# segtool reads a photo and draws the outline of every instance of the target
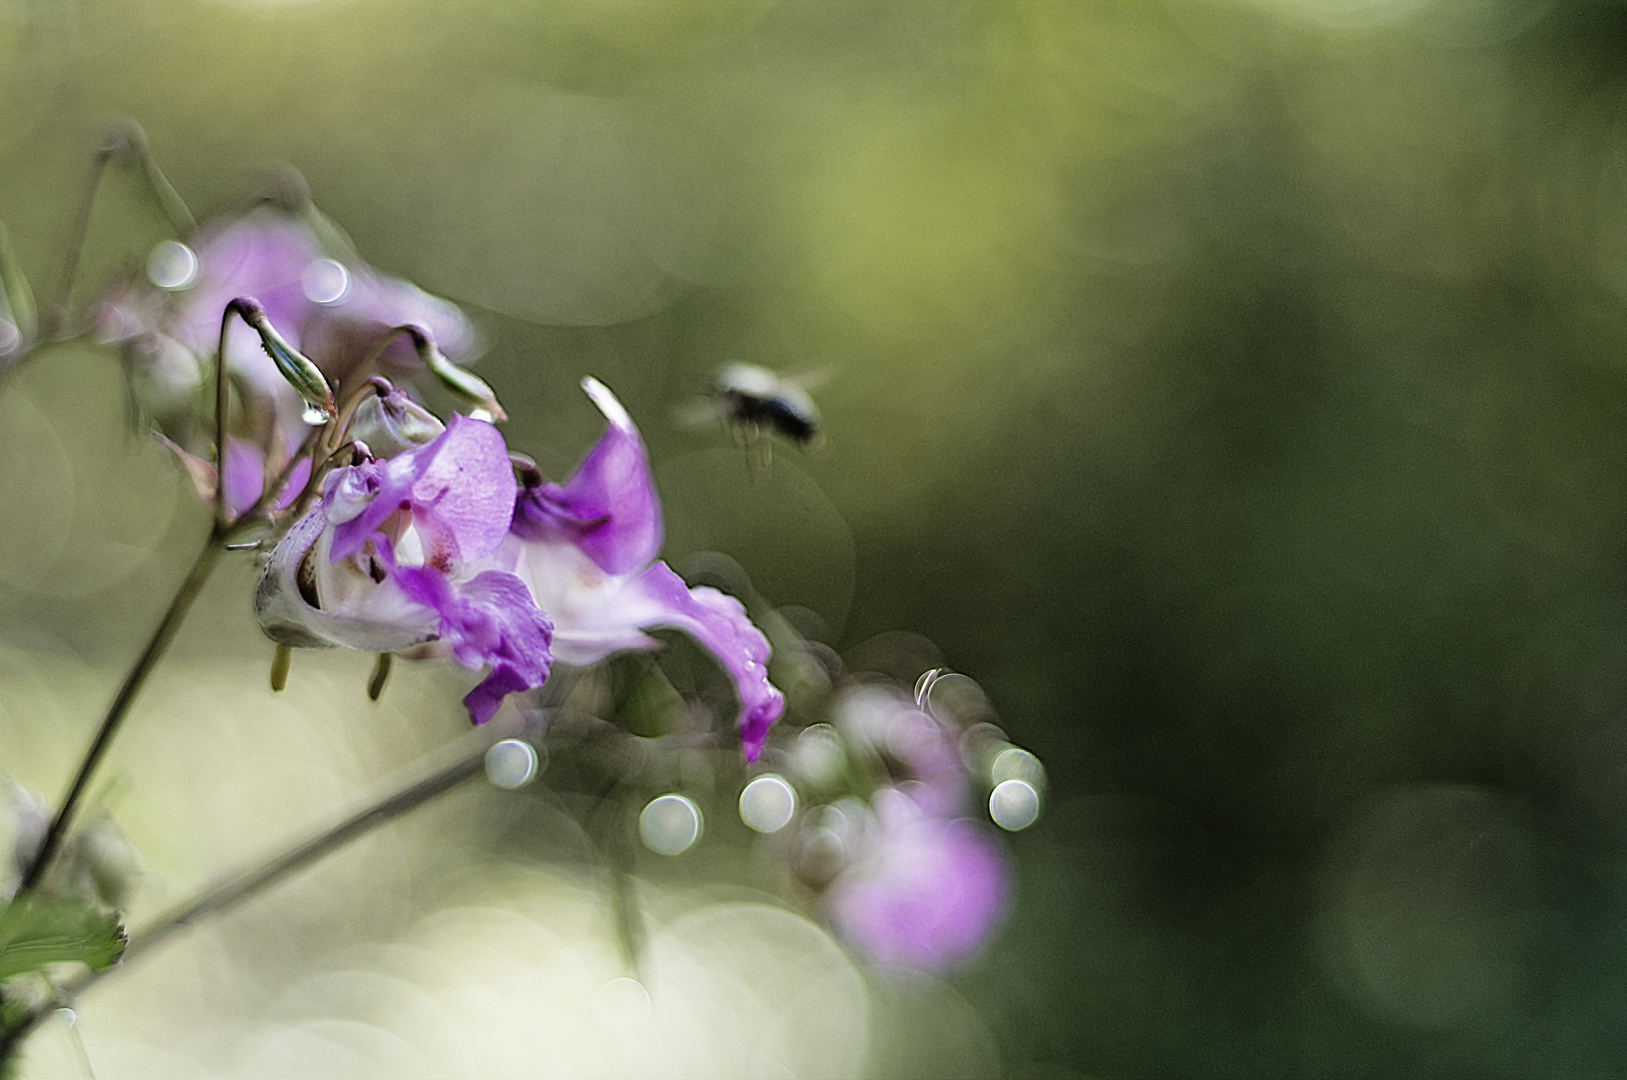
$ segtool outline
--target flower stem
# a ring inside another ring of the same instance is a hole
[[[204,919],[223,912],[263,892],[353,840],[401,816],[483,772],[486,754],[493,743],[516,733],[492,723],[468,735],[439,754],[431,755],[435,760],[427,767],[421,762],[411,767],[405,781],[398,779],[386,786],[385,793],[329,826],[267,858],[223,876],[192,899],[170,908],[134,937],[118,964],[99,971],[88,971],[60,986],[68,996],[81,992],[103,976],[124,969],[135,958],[146,955],[164,941]],[[52,1001],[33,1009],[0,1034],[0,1072],[25,1039],[51,1014],[59,1002]]]
[[[247,869],[229,873],[196,897],[161,913],[148,928],[135,935],[123,958],[125,963],[149,951],[172,935],[209,916],[223,912],[269,888],[358,837],[401,816],[484,771],[485,756],[493,740],[487,734],[472,751],[466,748],[450,761],[398,787],[318,833]]]
[[[106,714],[72,784],[18,888],[18,894],[35,889],[49,868],[65,837],[84,791],[118,731],[137,695],[178,631],[194,601],[201,591],[224,548],[228,533],[217,524],[211,533],[146,646],[126,676]]]

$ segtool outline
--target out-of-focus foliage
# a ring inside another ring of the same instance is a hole
[[[94,135],[109,114],[133,115],[194,208],[226,205],[270,159],[291,161],[371,262],[471,306],[492,343],[480,368],[512,415],[507,437],[560,477],[598,430],[574,386],[590,372],[612,384],[644,428],[669,516],[668,559],[727,551],[762,595],[841,651],[901,626],[923,633],[990,692],[1012,734],[1047,762],[1048,816],[1016,838],[1016,907],[978,969],[914,996],[871,985],[793,917],[753,906],[765,945],[709,984],[746,1019],[799,1014],[803,983],[742,975],[787,963],[832,991],[819,1040],[868,1027],[872,1071],[1038,1075],[1616,1074],[1627,1067],[1627,572],[1627,11],[1617,4],[1492,0],[1253,0],[1155,3],[11,3],[0,5],[0,215],[37,292],[49,296]],[[553,818],[482,792],[381,837],[148,977],[234,986],[225,1008],[267,1023],[244,1071],[296,1060],[304,1038],[355,1048],[386,1026],[388,994],[430,984],[490,1003],[524,977],[505,951],[608,979],[614,945],[566,946],[597,901],[536,871],[490,868],[574,851]],[[202,526],[157,449],[122,440],[112,358],[82,348],[49,356],[0,393],[0,765],[52,790]],[[260,677],[244,567],[217,578],[129,734],[119,808],[155,879],[178,891],[343,794],[456,731],[454,674],[402,673],[376,712],[341,658],[300,659],[288,700],[243,702]],[[662,424],[728,360],[833,374],[817,394],[829,440],[817,455],[779,448],[762,474],[722,431]],[[164,229],[133,184],[114,177],[97,208],[80,289],[143,258]],[[684,861],[653,869],[654,889],[752,878],[743,835],[713,836]],[[665,956],[695,957],[722,932],[656,897]],[[472,871],[455,889],[411,862],[425,836],[458,837]],[[117,1033],[104,1044],[160,1073],[209,1056],[202,1039],[164,1052]],[[194,788],[240,773],[245,803],[199,811]],[[572,1059],[561,1049],[556,1071],[637,1071],[646,1059]],[[96,992],[142,1018],[141,971]],[[770,1057],[802,1067],[807,1032],[777,1028]],[[368,879],[376,928],[339,898]],[[698,1071],[763,1063],[698,1059]]]

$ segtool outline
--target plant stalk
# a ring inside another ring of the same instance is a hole
[[[36,889],[61,846],[83,794],[144,683],[166,651],[207,580],[224,548],[227,533],[217,523],[145,647],[127,674],[107,712],[57,813],[18,888],[19,894]]]

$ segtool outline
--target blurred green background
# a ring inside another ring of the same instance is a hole
[[[668,514],[667,558],[720,549],[841,651],[894,628],[920,632],[987,689],[1010,734],[1047,763],[1053,793],[1039,825],[1013,838],[1018,902],[981,963],[945,983],[859,985],[841,957],[765,929],[766,949],[822,958],[785,1001],[826,979],[846,988],[795,1006],[829,1048],[869,1009],[868,1057],[775,1059],[783,1073],[1107,1075],[1621,1075],[1627,1066],[1627,119],[1627,8],[1520,0],[1173,0],[1167,3],[84,3],[0,2],[0,216],[41,292],[55,281],[94,139],[112,115],[135,117],[176,187],[198,212],[230,203],[270,161],[291,162],[372,263],[467,305],[490,341],[480,368],[512,413],[506,436],[558,477],[596,436],[600,422],[575,387],[585,373],[610,384],[645,429]],[[54,796],[109,690],[206,524],[157,450],[122,436],[112,358],[82,347],[25,372],[0,395],[0,765]],[[301,657],[290,699],[259,703],[265,648],[247,613],[248,563],[220,573],[131,731],[112,805],[173,895],[457,731],[455,673],[410,669],[379,711],[360,708],[361,661]],[[456,967],[479,933],[413,923],[450,857],[480,905],[544,903],[524,925],[565,937],[600,901],[535,865],[481,862],[517,827],[498,800],[470,793],[340,859],[261,915],[234,916],[205,949],[86,999],[86,1044],[130,1072],[180,1070],[176,1038],[119,1033],[186,1009],[295,1016],[321,1045],[372,1046],[331,1015],[401,990],[405,960],[374,950],[343,987],[309,989],[341,946],[439,937]],[[672,420],[725,360],[831,374],[819,393],[829,440],[810,456],[782,447],[756,480],[725,434]],[[112,174],[97,208],[79,296],[144,257],[164,226],[127,174]],[[725,843],[679,884],[751,883],[749,856]],[[565,1056],[501,1068],[568,1075],[655,1066]],[[245,1071],[308,1060],[285,1033]],[[766,1064],[705,1058],[665,1070],[774,1073]],[[185,1062],[227,1061],[194,1030]]]

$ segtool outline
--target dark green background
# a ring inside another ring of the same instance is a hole
[[[115,113],[141,121],[164,168],[195,210],[228,203],[269,160],[289,161],[372,262],[468,305],[490,338],[480,369],[510,410],[509,441],[560,475],[598,430],[574,384],[593,373],[615,388],[644,427],[669,511],[669,559],[712,547],[736,556],[768,599],[813,609],[842,650],[891,628],[920,632],[986,688],[1011,735],[1047,763],[1053,793],[1039,826],[1012,839],[1019,901],[985,959],[957,983],[988,1024],[1010,1075],[1614,1075],[1627,1072],[1627,576],[1627,12],[1613,4],[1427,0],[1201,3],[803,4],[4,3],[0,11],[0,209],[24,267],[47,294],[99,125]],[[184,508],[140,569],[75,594],[39,582],[76,573],[71,559],[0,580],[0,634],[116,666],[158,607],[151,585],[202,519]],[[771,476],[754,482],[724,434],[670,421],[726,359],[830,374],[819,394],[829,440],[817,455],[778,449]],[[96,213],[81,296],[163,234],[133,183],[114,176]],[[222,598],[184,656],[259,649],[244,612]]]

